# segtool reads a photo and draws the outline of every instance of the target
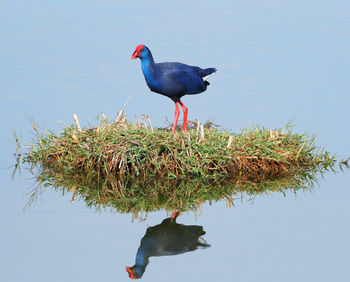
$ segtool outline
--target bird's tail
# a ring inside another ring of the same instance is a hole
[[[203,76],[201,77],[204,77],[210,75],[218,70],[215,68],[206,68],[208,69],[204,69],[203,72]]]
[[[209,68],[202,70],[202,72],[203,76],[202,74],[201,76],[206,86],[209,86],[210,84],[207,80],[207,79],[212,73],[216,72],[216,68]]]
[[[210,68],[204,69],[197,67],[195,67],[195,69],[199,76],[204,80],[206,80],[207,77],[213,73],[216,72],[216,68]]]
[[[201,72],[198,74],[203,78],[201,79],[206,80],[207,77],[213,73],[217,71],[216,68],[208,68],[206,69],[201,69]]]

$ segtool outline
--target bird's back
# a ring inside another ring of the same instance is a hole
[[[174,255],[193,250],[197,249],[197,247],[202,245],[199,241],[199,237],[205,234],[202,226],[191,225],[189,226],[184,225],[173,222],[169,218],[164,220],[161,224],[148,228],[146,233],[144,237],[141,242],[141,244],[147,244],[148,248],[147,252],[149,256],[153,256]]]
[[[203,79],[206,76],[216,71],[214,68],[204,69],[194,66],[190,66],[185,64],[174,62],[166,62],[162,63],[155,63],[152,71],[149,75],[144,72],[147,83],[151,90],[158,93],[165,95],[171,98],[180,98],[184,95],[201,93],[207,89],[207,85]]]

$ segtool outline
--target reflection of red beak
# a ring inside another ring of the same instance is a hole
[[[137,275],[134,273],[134,268],[132,267],[126,267],[126,271],[128,272],[129,276],[129,278],[134,279],[138,279]]]
[[[140,58],[141,57],[140,53],[141,49],[145,46],[142,44],[141,44],[137,46],[131,58],[132,59]]]

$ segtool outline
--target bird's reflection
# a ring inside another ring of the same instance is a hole
[[[145,235],[142,239],[136,255],[135,265],[131,267],[125,267],[128,273],[130,278],[135,279],[141,278],[149,262],[149,257],[156,256],[176,255],[195,250],[199,247],[205,248],[210,246],[201,236],[205,234],[203,226],[191,225],[186,225],[175,223],[179,213],[175,213],[171,218],[164,219],[161,224],[154,226],[148,228]]]

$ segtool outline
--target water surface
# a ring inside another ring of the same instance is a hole
[[[219,70],[211,79],[209,89],[201,95],[184,97],[183,101],[189,107],[189,118],[212,119],[236,132],[248,125],[258,124],[272,128],[281,127],[292,119],[296,124],[295,131],[317,134],[318,143],[342,158],[349,157],[350,130],[349,105],[350,28],[349,5],[347,1],[297,1],[200,1],[178,1],[174,3],[154,1],[132,3],[125,1],[2,1],[0,16],[0,120],[1,124],[0,169],[2,184],[0,203],[0,246],[2,253],[0,260],[1,281],[124,281],[129,279],[124,266],[133,265],[137,250],[148,226],[158,225],[167,215],[164,210],[149,214],[147,221],[132,221],[132,214],[115,214],[108,210],[100,212],[87,208],[82,200],[70,203],[72,194],[61,195],[49,189],[32,205],[23,212],[34,182],[31,175],[25,170],[12,181],[10,166],[16,163],[12,155],[15,149],[11,135],[13,127],[22,135],[24,144],[29,144],[32,138],[27,116],[33,117],[42,127],[56,131],[63,128],[61,121],[71,124],[71,115],[76,112],[82,124],[93,123],[100,110],[110,117],[115,116],[126,99],[132,96],[126,110],[132,120],[135,115],[149,114],[155,126],[165,126],[165,117],[173,118],[174,105],[170,100],[149,91],[142,76],[139,62],[129,60],[134,49],[140,43],[146,44],[152,51],[156,61],[179,61],[204,67],[215,67]],[[204,226],[205,238],[212,247],[178,255],[152,258],[142,279],[146,281],[211,281],[215,279],[233,281],[348,281],[348,263],[350,259],[349,171],[325,174],[311,193],[276,193],[255,198],[254,202],[239,201],[229,210],[224,201],[212,205],[204,204],[199,219],[192,213],[186,213],[177,218],[180,224]]]

